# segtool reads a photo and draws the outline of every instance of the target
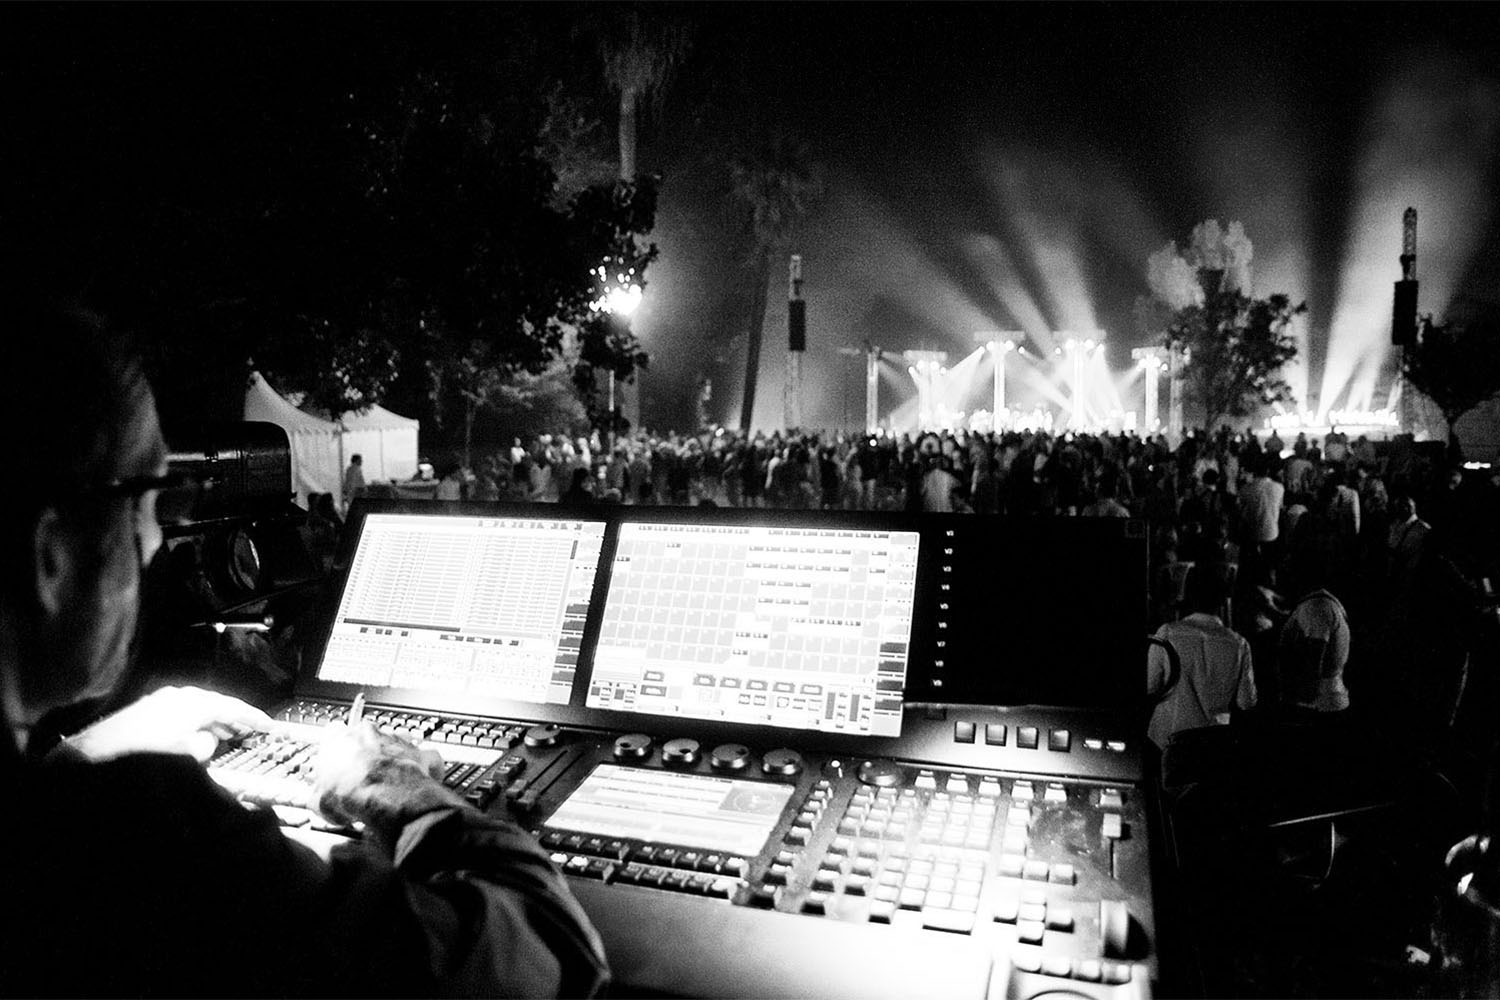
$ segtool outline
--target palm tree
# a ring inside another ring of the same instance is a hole
[[[757,152],[737,158],[730,167],[732,194],[745,210],[749,241],[746,271],[751,286],[745,388],[739,427],[747,434],[751,429],[766,309],[773,264],[785,250],[790,236],[823,192],[821,171],[810,159],[805,144],[776,133]]]
[[[640,102],[649,98],[658,112],[666,89],[677,67],[685,57],[690,44],[690,34],[684,23],[661,17],[660,8],[643,4],[616,4],[602,9],[603,23],[598,35],[598,46],[607,82],[619,98],[619,120],[620,180],[635,180],[637,155],[637,109]]]

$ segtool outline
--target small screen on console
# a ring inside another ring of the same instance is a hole
[[[366,516],[317,678],[328,681],[470,694],[538,703],[568,703],[604,536],[603,522],[559,519],[372,513]]]
[[[601,763],[547,821],[549,827],[618,838],[626,837],[746,856],[757,855],[772,832],[794,788],[786,784],[657,771]]]
[[[588,707],[711,720],[883,736],[899,736],[913,615],[919,535],[910,531],[667,523],[622,523],[586,703]]]

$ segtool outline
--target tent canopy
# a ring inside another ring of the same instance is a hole
[[[353,454],[361,454],[366,483],[411,478],[417,472],[419,420],[403,417],[377,406],[363,414],[348,412],[337,421],[315,411],[301,410],[277,393],[259,372],[253,372],[245,395],[244,419],[274,423],[286,430],[291,443],[293,483],[299,505],[307,507],[311,493],[332,493],[341,503],[351,499],[342,497],[342,474]]]

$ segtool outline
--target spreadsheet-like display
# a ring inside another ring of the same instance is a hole
[[[589,707],[714,720],[875,735],[898,735],[911,632],[919,537],[917,532],[626,522],[620,528],[586,702]]]
[[[568,703],[604,538],[604,523],[579,520],[376,513],[367,515],[317,677],[328,681],[462,693],[539,703]]]

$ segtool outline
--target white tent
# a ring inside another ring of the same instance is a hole
[[[361,454],[366,483],[410,479],[417,471],[419,421],[403,417],[377,406],[365,413],[344,413],[341,424],[312,412],[300,410],[276,392],[258,372],[254,372],[245,396],[244,419],[269,422],[285,428],[290,440],[294,487],[298,503],[306,507],[310,493],[332,493],[338,503],[341,498],[343,472],[353,454]]]

